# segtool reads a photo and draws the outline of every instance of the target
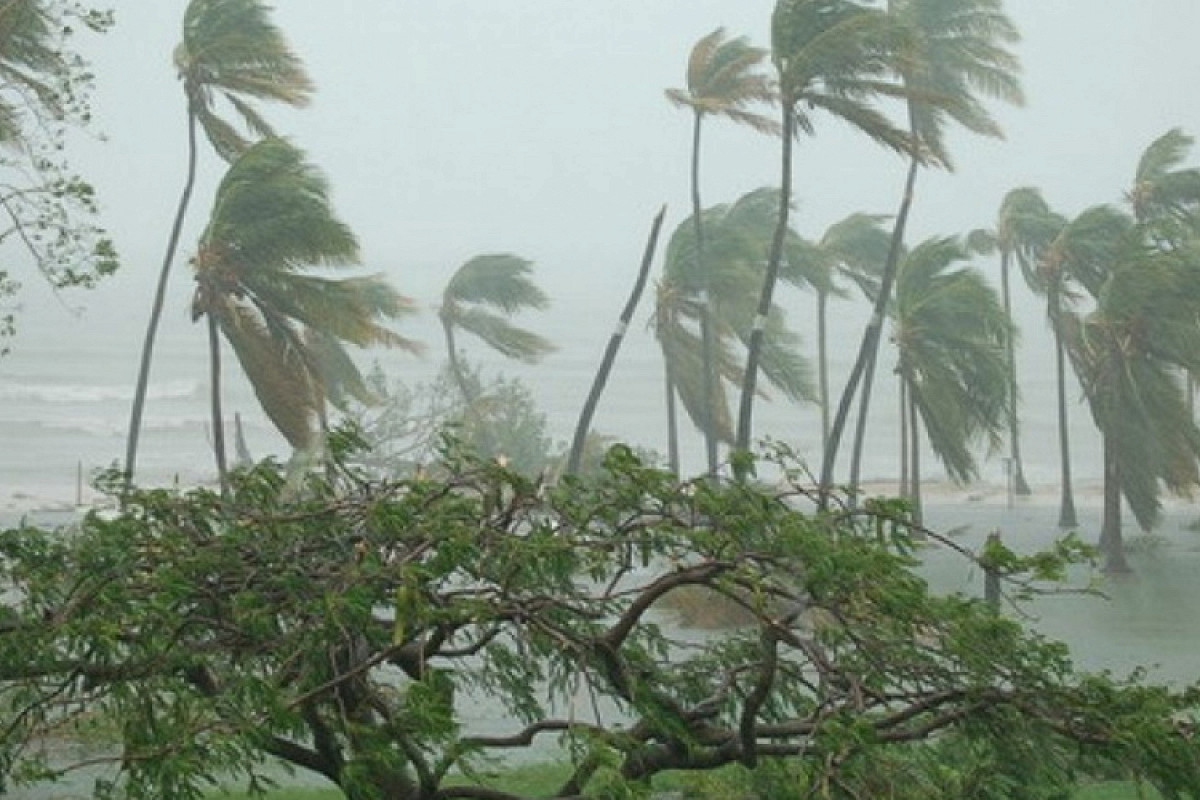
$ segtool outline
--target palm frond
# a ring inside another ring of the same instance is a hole
[[[535,363],[555,349],[553,343],[541,336],[511,323],[507,318],[479,307],[461,307],[455,309],[450,320],[454,326],[475,336],[506,357],[529,363]]]

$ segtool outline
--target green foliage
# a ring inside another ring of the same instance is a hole
[[[317,269],[347,269],[359,263],[358,243],[352,231],[333,213],[326,178],[294,147],[281,139],[264,139],[249,148],[231,165],[218,188],[213,210],[192,262],[196,284],[192,307],[192,318],[211,317],[236,354],[265,412],[291,445],[301,449],[313,446],[327,397],[340,402],[346,395],[364,397],[368,394],[359,372],[345,351],[345,345],[417,348],[385,325],[413,311],[412,305],[381,276],[326,277],[312,273]]]
[[[710,428],[705,411],[700,317],[702,308],[707,307],[714,339],[713,431],[723,442],[734,440],[726,387],[740,385],[744,378],[744,360],[737,345],[747,345],[761,288],[773,228],[781,201],[778,189],[764,187],[745,194],[732,204],[718,205],[703,211],[704,265],[698,265],[695,221],[692,216],[679,223],[668,244],[652,325],[669,372],[686,412],[700,430]],[[776,304],[771,309],[764,335],[761,368],[771,385],[792,401],[814,399],[809,366],[800,352],[800,337],[787,324],[785,312]],[[783,277],[793,284],[804,284],[811,259],[798,257]],[[787,241],[790,253],[799,256],[807,244],[789,229]],[[707,294],[707,306],[700,301]]]
[[[1011,330],[997,296],[978,270],[962,264],[968,255],[959,241],[952,238],[933,238],[921,243],[905,256],[897,275],[893,338],[899,350],[899,372],[922,419],[931,445],[954,481],[968,481],[977,474],[972,445],[982,441],[994,450],[998,446],[1010,399],[1006,353]]]
[[[94,78],[87,61],[74,50],[80,32],[104,33],[112,24],[111,13],[67,0],[4,0],[0,5],[0,196],[0,245],[12,245],[53,289],[90,288],[118,268],[116,249],[104,230],[95,221],[100,209],[94,188],[72,168],[66,153],[68,136],[74,131],[89,128],[92,118],[90,99]],[[16,302],[21,283],[12,269],[0,266],[0,356],[9,350],[5,340],[16,332]]]
[[[794,790],[836,797],[870,796],[898,770],[910,777],[892,788],[992,786],[995,798],[1006,784],[994,776],[1028,776],[1048,785],[1063,774],[1140,775],[1169,793],[1200,791],[1200,760],[1186,723],[1199,694],[1074,672],[1067,652],[971,598],[933,595],[916,573],[904,536],[879,537],[871,515],[804,511],[810,488],[784,480],[778,488],[677,481],[618,444],[595,476],[571,475],[549,486],[449,443],[438,463],[422,474],[374,482],[349,464],[342,437],[329,474],[311,475],[302,493],[286,492],[281,467],[267,462],[236,476],[227,500],[209,491],[133,490],[119,511],[89,514],[70,532],[20,528],[0,533],[0,580],[11,587],[0,623],[0,773],[6,782],[33,777],[27,742],[71,728],[81,714],[100,714],[115,727],[124,796],[193,798],[214,780],[260,781],[269,755],[323,776],[351,797],[427,798],[518,748],[562,736],[572,761],[560,795],[644,797],[653,775],[742,764],[762,787],[785,774]],[[659,601],[680,587],[703,587],[743,606],[750,622],[696,641],[661,626]],[[487,699],[508,730],[477,731],[463,709]],[[1059,573],[1032,560],[1015,582]],[[1020,562],[996,550],[986,557],[1017,571]],[[1075,556],[1068,542],[1054,563]]]

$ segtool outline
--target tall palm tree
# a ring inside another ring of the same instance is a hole
[[[224,115],[222,101],[240,118],[250,133],[258,137],[274,135],[272,130],[255,106],[258,101],[280,102],[294,106],[306,105],[314,88],[300,60],[293,53],[281,31],[270,20],[270,8],[260,0],[191,0],[184,14],[182,40],[174,53],[174,62],[185,93],[187,121],[187,163],[185,180],[161,265],[142,351],[131,413],[124,469],[127,486],[134,478],[140,432],[151,363],[170,273],[195,183],[198,155],[198,129],[202,129],[211,146],[225,161],[234,161],[248,147],[248,141]]]
[[[777,72],[781,113],[781,198],[758,303],[750,331],[745,376],[742,383],[735,446],[741,452],[750,447],[753,407],[766,326],[785,251],[791,201],[793,140],[801,132],[813,134],[816,114],[825,113],[841,120],[888,147],[904,153],[912,151],[911,137],[872,104],[877,97],[901,97],[904,89],[890,79],[890,57],[895,48],[892,24],[884,13],[852,0],[778,0],[772,16],[772,59]]]
[[[734,433],[728,405],[726,384],[741,385],[745,370],[739,353],[754,314],[781,193],[768,186],[743,195],[736,202],[704,210],[707,255],[702,264],[694,256],[697,240],[692,219],[679,224],[668,245],[653,325],[673,391],[668,396],[669,417],[677,395],[696,427],[720,441],[732,442]],[[768,318],[761,365],[768,383],[794,401],[813,400],[809,367],[799,352],[800,337],[788,328],[782,308],[773,303]],[[786,241],[790,259],[781,275],[786,282],[801,285],[813,278],[813,247],[789,230]],[[712,385],[708,386],[702,334],[706,310],[712,334]]]
[[[535,363],[555,349],[554,345],[542,336],[515,325],[508,318],[525,309],[545,309],[549,304],[549,299],[530,277],[533,266],[532,262],[511,254],[485,254],[471,258],[456,270],[444,289],[438,314],[443,330],[449,360],[453,374],[465,401],[469,405],[477,399],[476,392],[468,380],[460,362],[456,338],[458,331],[469,333],[506,357],[527,363]]]
[[[1200,366],[1200,282],[1197,278],[1200,253],[1195,236],[1200,222],[1200,170],[1182,166],[1193,140],[1177,128],[1153,140],[1139,159],[1132,188],[1125,194],[1133,218],[1114,212],[1098,217],[1096,225],[1109,221],[1113,232],[1095,240],[1112,250],[1106,259],[1097,258],[1085,284],[1096,304],[1087,316],[1063,315],[1064,338],[1103,440],[1105,500],[1100,542],[1109,572],[1128,571],[1121,530],[1122,497],[1127,501],[1139,525],[1148,530],[1158,519],[1160,486],[1179,494],[1199,484],[1200,435],[1189,407],[1187,380]]]
[[[817,244],[819,255],[817,260],[820,270],[809,282],[817,294],[819,400],[821,407],[822,456],[829,446],[830,422],[827,329],[828,300],[833,296],[845,296],[837,281],[843,277],[854,283],[867,299],[873,302],[878,293],[879,282],[890,247],[891,235],[882,227],[887,216],[859,213],[852,214],[828,227]],[[852,477],[852,482],[857,482],[857,470]]]
[[[1052,212],[1038,189],[1033,187],[1019,187],[1008,192],[1002,200],[994,229],[974,231],[970,239],[972,248],[981,253],[999,252],[1002,298],[1006,320],[1013,326],[1011,290],[1011,274],[1013,263],[1027,276],[1034,272],[1044,250],[1062,228],[1064,221]],[[1014,334],[1009,340],[1007,355],[1010,393],[1008,426],[1009,456],[1015,493],[1019,495],[1029,495],[1031,491],[1025,476],[1020,447],[1018,401],[1018,385],[1015,354],[1015,325]]]
[[[700,178],[702,123],[707,116],[723,117],[766,134],[778,134],[779,126],[775,121],[749,109],[755,104],[773,102],[775,95],[770,78],[759,70],[767,54],[766,50],[751,46],[745,37],[728,39],[723,28],[718,28],[697,42],[691,52],[688,64],[685,89],[666,89],[666,96],[673,104],[691,110],[693,118],[691,177],[692,223],[694,227],[694,253],[697,274],[703,274],[705,254]],[[702,344],[705,416],[712,418],[715,386],[714,352],[707,289],[700,289],[699,314]],[[711,425],[704,427],[708,473],[715,476],[717,468],[717,436]]]
[[[664,205],[657,213],[652,222],[634,284],[619,316],[618,323],[607,343],[599,365],[577,421],[565,467],[566,474],[574,475],[579,473],[589,452],[593,453],[604,444],[604,437],[590,428],[601,396],[606,386],[618,353],[645,288],[656,251],[666,210]]]
[[[1196,280],[1200,254],[1193,243],[1186,251],[1163,251],[1144,229],[1130,229],[1119,260],[1100,288],[1096,310],[1084,317],[1064,313],[1062,324],[1072,360],[1081,379],[1093,418],[1102,434],[1104,465],[1104,507],[1100,542],[1107,572],[1128,572],[1121,530],[1121,502],[1127,501],[1138,523],[1147,530],[1155,526],[1161,509],[1160,486],[1181,495],[1200,485],[1200,431],[1188,410],[1180,369],[1191,372],[1200,371],[1200,280]]]
[[[412,311],[412,303],[392,289],[382,276],[329,277],[310,273],[309,268],[340,269],[358,264],[358,244],[351,230],[333,214],[324,177],[305,161],[302,153],[282,139],[267,138],[248,148],[230,167],[219,186],[210,218],[192,261],[196,286],[192,303],[192,320],[206,319],[209,342],[213,432],[218,472],[224,491],[227,474],[221,405],[221,337],[230,343],[269,419],[297,451],[311,451],[318,442],[327,398],[342,392],[364,394],[366,387],[343,345],[400,347],[412,350],[418,346],[383,325]]]
[[[921,243],[904,258],[897,275],[896,300],[891,314],[899,357],[898,371],[907,400],[910,470],[909,485],[918,521],[920,517],[920,486],[919,435],[922,423],[932,450],[940,458],[952,480],[963,483],[978,476],[973,447],[982,439],[991,449],[999,446],[1009,400],[1006,347],[1012,331],[995,292],[977,269],[963,265],[969,253],[956,238],[933,238]]]
[[[914,196],[917,172],[923,161],[953,169],[944,136],[951,121],[976,134],[997,137],[1003,133],[980,99],[980,95],[1019,105],[1024,100],[1016,74],[1020,63],[1009,48],[1018,38],[1018,32],[1003,10],[1002,0],[888,0],[887,13],[897,30],[891,65],[905,91],[908,131],[914,141],[900,206],[895,218],[891,248],[872,316],[841,399],[822,467],[821,484],[829,486],[849,408],[861,382],[859,417],[852,458],[855,465],[860,462],[875,366],[882,326],[903,247],[906,226]]]
[[[1037,263],[1035,272],[1027,277],[1032,281],[1031,288],[1045,297],[1048,321],[1054,336],[1056,357],[1056,393],[1061,473],[1059,526],[1065,528],[1077,527],[1078,519],[1074,500],[1066,393],[1067,354],[1063,321],[1067,312],[1080,298],[1083,289],[1095,297],[1119,254],[1121,241],[1127,236],[1132,221],[1112,206],[1101,205],[1089,208],[1071,220],[1063,222],[1057,234],[1049,241]],[[1055,224],[1052,216],[1046,223],[1051,226]]]

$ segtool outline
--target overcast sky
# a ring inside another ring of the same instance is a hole
[[[427,297],[459,262],[482,251],[513,251],[536,260],[542,279],[564,305],[607,285],[627,286],[652,212],[667,202],[671,228],[686,214],[689,119],[663,99],[663,88],[680,85],[693,41],[719,25],[765,45],[773,3],[766,0],[308,0],[280,0],[275,15],[319,86],[313,105],[299,112],[269,108],[268,116],[328,173],[339,211],[361,236],[368,266],[386,270],[404,291]],[[1007,7],[1025,36],[1019,48],[1029,102],[1024,109],[997,109],[1009,136],[1004,143],[956,137],[957,174],[922,178],[914,223],[916,234],[955,233],[988,222],[1002,193],[1019,184],[1036,183],[1063,212],[1119,197],[1143,145],[1173,125],[1200,132],[1200,111],[1193,89],[1200,77],[1200,3],[1191,0],[1012,0]],[[96,102],[106,142],[79,148],[75,160],[100,186],[107,221],[126,260],[122,285],[146,290],[157,265],[184,172],[184,103],[170,63],[185,0],[114,0],[119,26],[92,44],[99,83]],[[892,211],[904,164],[839,125],[825,124],[796,151],[797,228],[809,235],[852,210]],[[747,130],[713,123],[705,150],[704,195],[708,204],[727,201],[758,186],[777,183],[775,144]],[[221,164],[206,151],[186,253],[208,208]],[[177,281],[179,304],[188,287]]]
[[[406,377],[434,369],[441,357],[429,309],[451,271],[476,253],[510,251],[531,259],[554,304],[547,317],[529,322],[562,346],[537,372],[541,402],[558,399],[557,435],[569,431],[604,341],[632,281],[652,215],[666,202],[672,230],[687,214],[690,117],[664,100],[663,89],[681,85],[693,42],[718,26],[766,45],[773,0],[278,0],[275,16],[319,87],[313,105],[300,111],[266,108],[266,115],[329,175],[338,211],[360,236],[366,267],[386,272],[400,290],[415,297],[427,312],[401,329],[430,343],[432,358],[401,368]],[[1009,0],[1008,9],[1021,31],[1027,107],[995,109],[1008,135],[1004,142],[953,136],[957,174],[922,174],[909,238],[959,233],[991,223],[1003,193],[1019,185],[1039,185],[1055,209],[1071,214],[1098,202],[1119,202],[1145,144],[1174,126],[1199,134],[1199,0]],[[101,337],[129,350],[128,381],[132,379],[155,279],[185,171],[185,105],[171,60],[187,0],[109,0],[117,12],[117,28],[88,42],[98,80],[95,102],[101,140],[78,141],[71,154],[77,166],[98,185],[106,223],[124,259],[121,274],[102,289],[67,296],[85,315],[72,318],[33,276],[25,276],[27,306],[9,368],[22,364],[22,343],[53,341],[83,354]],[[894,213],[905,164],[844,127],[824,121],[795,153],[796,229],[809,236],[854,211]],[[719,122],[707,126],[703,188],[706,205],[732,201],[745,192],[777,182],[777,142]],[[191,283],[186,267],[224,165],[207,148],[168,301],[164,334],[176,333],[176,346],[160,348],[159,362],[184,357],[203,363],[202,339],[186,319]],[[607,397],[597,427],[612,431],[623,414],[657,414],[646,398],[655,387],[629,398]],[[837,311],[834,341],[835,380],[862,332],[854,311]],[[617,368],[639,371],[645,387],[657,363],[639,323]],[[1036,357],[1047,341],[1038,302],[1018,291],[1030,328],[1022,354]],[[811,300],[784,294],[798,329],[813,342]],[[1035,408],[1050,401],[1029,391],[1025,402]]]

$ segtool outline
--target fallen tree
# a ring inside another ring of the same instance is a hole
[[[574,765],[557,797],[634,796],[658,772],[789,765],[797,796],[870,797],[903,755],[902,783],[915,784],[912,771],[961,768],[926,756],[952,747],[1014,751],[1016,741],[1031,745],[996,768],[1070,783],[1078,770],[1144,777],[1166,792],[1200,792],[1200,755],[1188,724],[1197,694],[1074,672],[1067,652],[974,598],[933,595],[914,571],[902,506],[811,512],[803,486],[784,479],[778,488],[677,481],[616,446],[601,475],[546,484],[448,450],[435,469],[395,481],[370,481],[344,463],[310,482],[302,496],[284,492],[279,465],[267,462],[237,477],[228,503],[208,490],[132,492],[119,513],[90,513],[72,532],[14,529],[0,537],[0,577],[10,588],[0,616],[0,774],[8,782],[53,779],[72,764],[46,763],[30,744],[99,718],[111,727],[120,782],[96,785],[96,796],[194,798],[215,780],[260,782],[273,758],[325,777],[351,798],[507,798],[482,779],[488,765],[520,748],[543,747]],[[680,587],[701,587],[745,608],[749,624],[699,637],[671,633],[660,601]],[[1054,552],[1024,559],[995,546],[984,563],[1019,589],[1031,580],[1058,578],[1078,549],[1069,542]],[[485,697],[498,705],[498,732],[474,729],[462,712]]]

